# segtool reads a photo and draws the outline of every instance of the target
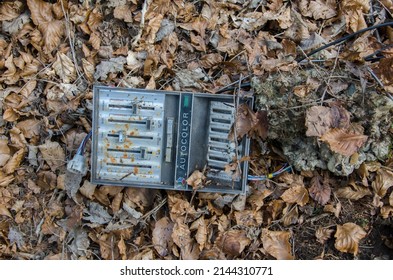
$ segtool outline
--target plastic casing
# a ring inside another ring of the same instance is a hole
[[[205,186],[198,191],[237,194],[245,193],[247,184],[248,162],[243,160],[239,165],[239,176],[232,176],[224,171],[226,166],[232,162],[234,158],[241,158],[249,155],[250,139],[246,137],[239,143],[228,141],[228,134],[235,119],[235,109],[234,102],[239,103],[245,102],[252,106],[253,98],[249,97],[235,100],[234,95],[193,93],[137,89],[129,89],[101,86],[94,86],[94,97],[91,172],[91,182],[97,184],[175,190],[193,191],[192,187],[186,184],[186,179],[196,170],[203,171],[206,176]]]

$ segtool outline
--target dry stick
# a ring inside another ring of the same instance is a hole
[[[145,0],[142,7],[141,16],[140,29],[138,33],[135,37],[132,43],[132,46],[136,46],[136,45],[139,41],[142,35],[145,23],[145,15],[152,0]]]
[[[167,198],[164,198],[157,206],[148,212],[139,219],[141,220],[145,220],[151,215],[156,212],[162,207],[164,206],[167,201]]]
[[[334,72],[335,68],[336,68],[339,55],[337,55],[335,60],[333,68],[331,72],[327,81],[326,87],[321,98],[321,106],[323,105],[324,99],[326,94],[328,90],[329,87],[330,89],[330,81]]]
[[[71,37],[70,21],[69,20],[68,15],[65,10],[63,3],[63,0],[61,0],[61,4],[63,13],[66,21],[66,28],[70,46],[71,51],[75,66],[76,71],[78,75],[78,78],[83,77],[83,75],[79,70],[79,69],[75,53],[74,44],[74,43]]]

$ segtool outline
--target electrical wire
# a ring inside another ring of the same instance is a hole
[[[92,131],[90,131],[85,137],[79,146],[77,151],[76,154],[78,155],[82,155],[84,154],[86,145],[88,141],[91,137],[92,135]]]
[[[249,181],[262,181],[273,178],[287,171],[288,171],[292,170],[292,166],[285,164],[278,170],[272,173],[265,175],[260,176],[248,175],[248,177],[247,177]]]
[[[388,26],[393,26],[393,22],[384,22],[386,23],[379,24],[362,29],[355,32],[351,34],[345,36],[327,44],[316,49],[297,59],[296,60],[298,63],[311,56],[331,46],[336,45],[340,43],[348,40],[362,33],[375,29]]]

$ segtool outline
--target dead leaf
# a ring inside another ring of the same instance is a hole
[[[358,253],[359,241],[364,238],[367,234],[363,228],[353,223],[346,223],[342,225],[337,225],[337,230],[335,235],[336,239],[335,244],[335,248],[342,252],[355,254],[355,257]]]
[[[247,236],[245,231],[243,230],[232,230],[234,229],[222,233],[218,238],[216,242],[217,246],[225,253],[231,256],[238,256],[242,253],[246,246],[248,246],[251,242],[251,241]]]
[[[94,76],[95,68],[93,64],[84,58],[82,58],[82,67],[85,75],[89,82],[93,82],[94,80]]]
[[[391,216],[393,215],[393,207],[389,205],[387,206],[382,206],[380,211],[380,215],[385,219],[387,219]]]
[[[326,228],[320,227],[316,230],[315,235],[316,237],[318,242],[322,244],[325,244],[328,239],[330,239],[331,236],[334,231],[333,229]]]
[[[128,5],[118,5],[120,6],[116,6],[113,13],[114,17],[120,20],[123,20],[124,22],[131,23],[133,22],[133,16],[131,7]]]
[[[329,212],[334,214],[336,218],[340,218],[339,217],[341,210],[341,204],[342,203],[338,202],[335,207],[331,204],[329,204],[325,205],[323,210],[325,211],[323,212]]]
[[[321,136],[323,135],[331,128],[332,124],[332,119],[331,112],[330,108],[322,106],[314,106],[307,110],[306,117],[306,125],[307,129],[306,134],[308,136]]]
[[[9,122],[13,122],[19,119],[20,115],[14,110],[16,109],[10,108],[9,108],[5,110],[3,114],[3,118],[4,120]]]
[[[191,234],[190,230],[187,225],[182,222],[179,218],[174,225],[172,235],[171,235],[174,243],[180,248],[181,254],[181,259],[186,260],[193,260],[198,259],[199,255],[199,249],[191,238],[190,235]]]
[[[377,171],[376,179],[372,182],[372,187],[375,193],[379,195],[382,199],[385,196],[389,188],[393,186],[393,172],[382,168]]]
[[[8,146],[8,139],[6,138],[0,138],[0,167],[3,167],[7,162],[10,158],[11,156],[10,152],[11,152],[9,147]]]
[[[203,55],[200,59],[200,65],[204,68],[210,69],[211,68],[217,65],[222,62],[223,58],[220,54],[216,53],[212,53],[212,54]]]
[[[93,197],[95,190],[97,186],[97,185],[90,183],[90,181],[86,180],[85,180],[82,186],[79,190],[81,193],[81,194],[90,199],[91,199],[95,198]]]
[[[164,217],[159,220],[156,223],[152,233],[152,242],[154,246],[155,249],[159,255],[163,257],[167,256],[169,252],[170,252],[173,245],[172,235],[173,231],[174,223],[170,221],[168,217]]]
[[[207,222],[202,216],[191,224],[190,229],[192,231],[197,230],[196,234],[195,235],[195,239],[199,245],[199,248],[201,252],[205,247],[207,242],[208,234],[207,226]]]
[[[1,204],[0,205],[0,216],[6,216],[10,218],[12,218],[12,215],[11,214],[5,205]]]
[[[103,206],[95,202],[91,202],[89,203],[89,207],[88,209],[84,209],[83,212],[85,214],[82,219],[89,221],[95,225],[100,225],[109,223],[111,221],[112,217],[104,208]]]
[[[271,231],[265,228],[262,231],[261,240],[262,238],[263,247],[265,251],[278,260],[290,260],[294,259],[291,253],[291,246],[289,242],[290,236],[291,236],[290,232],[282,231]]]
[[[56,56],[56,60],[53,64],[53,68],[58,76],[61,78],[64,83],[72,83],[76,78],[76,70],[74,65],[71,59],[66,55],[62,53],[58,52]]]
[[[0,21],[10,21],[18,17],[22,11],[23,7],[23,3],[20,1],[12,1],[8,2],[4,2],[0,4]]]
[[[19,150],[18,150],[11,158],[4,167],[3,169],[6,174],[10,174],[14,172],[20,165],[25,156],[26,150],[27,149],[23,148]]]
[[[188,185],[192,186],[193,190],[197,190],[203,188],[204,186],[204,182],[206,178],[206,177],[203,173],[198,170],[195,170],[187,179],[186,181]]]
[[[264,204],[264,199],[271,195],[273,192],[272,190],[266,189],[262,191],[255,189],[257,190],[253,190],[251,195],[247,197],[247,202],[251,205],[253,210],[257,211],[261,209],[261,208]]]
[[[42,122],[39,120],[32,118],[21,121],[16,124],[16,127],[20,129],[24,136],[24,137],[29,139],[39,135],[41,131],[41,126]]]
[[[282,218],[283,224],[286,228],[287,227],[293,224],[295,224],[299,222],[299,214],[298,207],[297,205],[289,204],[283,209],[283,216]]]
[[[330,146],[331,150],[337,153],[341,154],[345,156],[350,156],[356,152],[364,145],[368,138],[367,136],[359,134],[346,132],[344,129],[334,128],[324,134],[320,139],[325,142],[327,142]]]
[[[243,211],[236,211],[234,214],[236,220],[236,224],[242,226],[248,227],[252,227],[252,226],[256,227],[263,223],[263,219],[262,212],[260,211],[245,210]]]
[[[53,172],[54,171],[55,171],[62,166],[65,165],[65,153],[63,149],[58,142],[52,142],[48,139],[45,143],[39,146],[39,149],[44,159],[47,163]]]
[[[43,37],[44,49],[45,52],[48,53],[52,52],[60,43],[60,41],[64,34],[65,30],[64,21],[55,19],[52,10],[52,4],[45,2],[41,0],[27,0],[27,4],[31,12],[31,17],[35,25],[37,26]]]
[[[290,203],[296,203],[301,206],[303,206],[307,204],[309,200],[309,197],[307,189],[303,186],[301,185],[297,185],[295,186],[290,188],[284,192],[281,196],[281,197],[285,202]]]
[[[338,198],[342,198],[349,199],[357,201],[365,196],[371,195],[371,191],[366,187],[358,186],[355,182],[351,182],[345,187],[339,188],[335,193]]]
[[[329,184],[329,179],[327,178],[322,178],[316,171],[314,175],[314,176],[311,180],[311,186],[309,189],[309,193],[311,198],[312,198],[317,202],[322,205],[324,205],[329,201],[331,193],[331,188]]]
[[[122,72],[124,69],[124,64],[127,62],[125,57],[121,56],[113,58],[112,58],[107,61],[101,61],[101,63],[96,66],[96,70],[94,74],[94,79],[99,80],[99,79],[104,80],[106,80],[108,75],[111,73],[115,73]]]

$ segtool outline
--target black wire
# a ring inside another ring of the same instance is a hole
[[[297,59],[296,60],[298,63],[311,56],[333,45],[335,45],[347,40],[348,40],[360,34],[370,30],[387,26],[393,26],[393,22],[386,22],[384,23],[368,27],[355,32],[351,34],[345,36],[332,42],[320,47]]]
[[[351,34],[345,36],[325,45],[320,47],[297,59],[296,60],[298,63],[311,56],[329,47],[340,43],[350,39],[362,33],[375,29],[387,26],[393,26],[393,22],[386,22],[384,23],[368,27],[357,31]],[[225,87],[217,91],[216,94],[221,93],[233,90],[239,87],[237,86],[228,86],[230,87]],[[379,56],[378,56],[374,58],[367,56],[364,60],[373,62],[378,60],[383,57]],[[242,83],[239,88],[244,88],[252,86],[250,82],[246,82],[248,83]]]

